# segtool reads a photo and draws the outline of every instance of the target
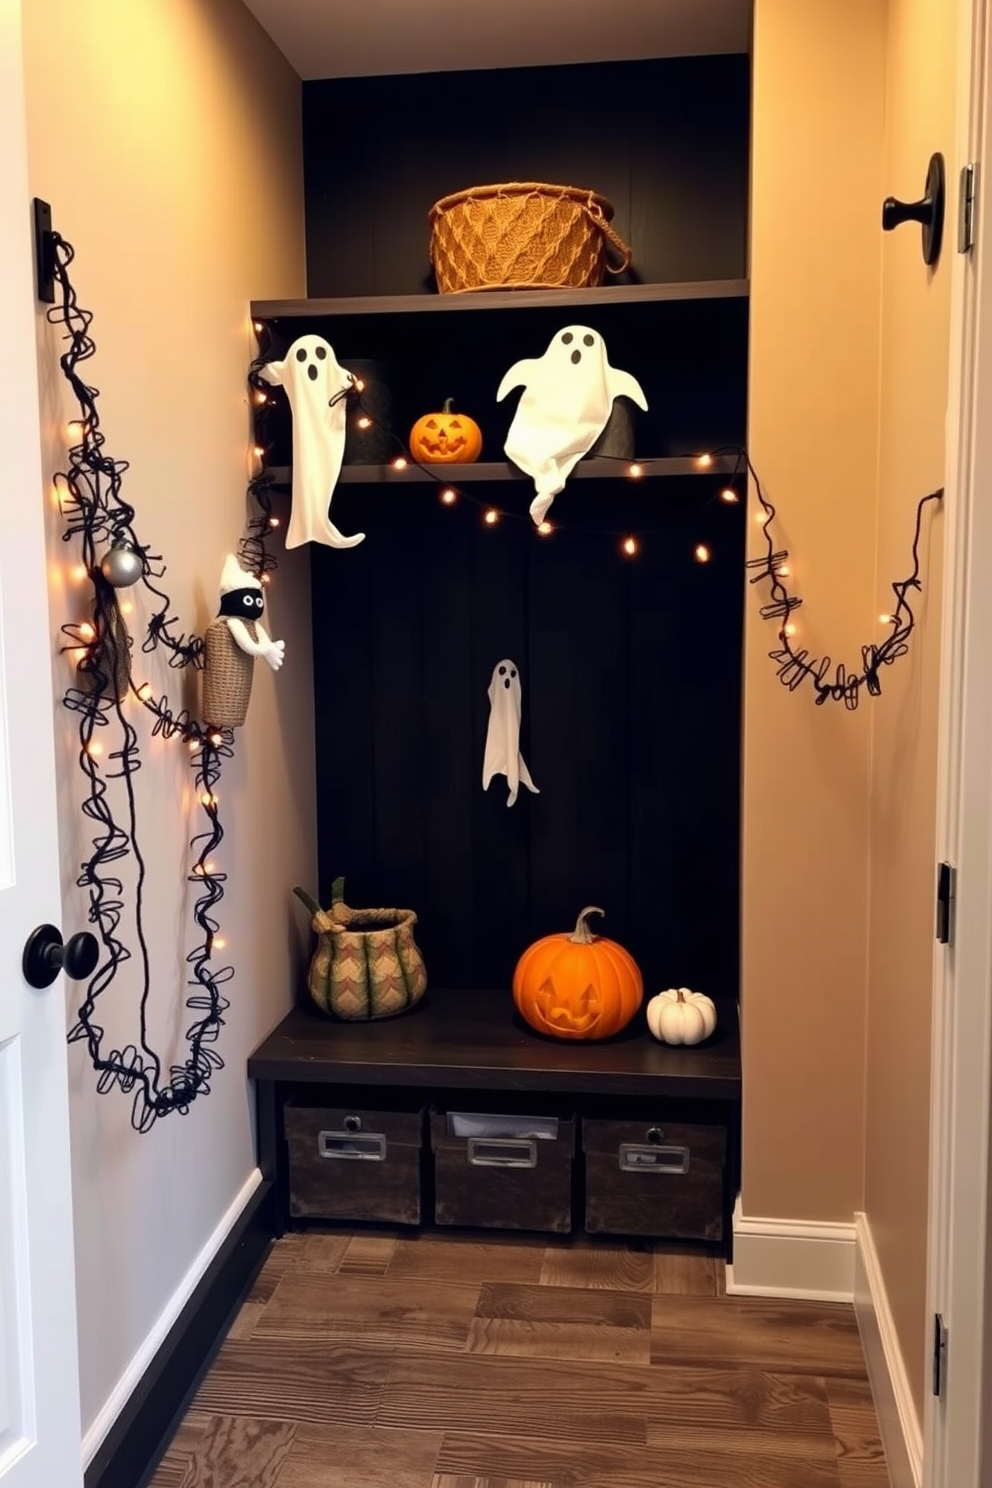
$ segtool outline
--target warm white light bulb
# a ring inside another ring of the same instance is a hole
[[[794,623],[789,623],[784,626],[784,635],[792,637],[796,632],[796,627]]]
[[[77,564],[71,571],[72,578],[78,582],[86,578],[88,570],[84,564]]]
[[[628,476],[632,479],[638,479],[642,477],[643,473],[643,468],[640,464],[635,462],[630,465],[628,469]]]
[[[893,617],[888,614],[881,614],[879,617],[880,622],[883,624],[891,624],[893,621]]]
[[[270,516],[268,520],[268,525],[272,528],[278,528],[280,525],[280,519],[276,516]]]
[[[400,456],[393,461],[393,469],[399,471],[406,470],[408,463],[404,457]]]
[[[730,487],[726,487],[720,492],[720,496],[723,501],[728,504],[736,504],[739,500],[737,492]]]
[[[360,378],[355,378],[354,383],[355,389],[360,393],[364,391],[366,387],[366,384],[364,380]]]
[[[359,429],[365,430],[371,427],[372,421],[368,416],[362,416],[357,421],[357,425]]]
[[[88,641],[92,640],[95,636],[96,632],[93,626],[90,622],[82,622],[79,627],[79,632],[82,639]]]
[[[777,569],[778,576],[783,577],[787,577],[790,575],[791,571],[788,565],[784,564]]]
[[[486,511],[484,519],[488,525],[495,525],[499,519],[499,514],[495,509],[491,508]]]
[[[454,490],[450,488],[445,488],[442,492],[440,498],[443,504],[450,505],[454,504],[457,498]]]
[[[554,530],[551,523],[546,520],[542,520],[537,527],[537,531],[540,535],[545,536],[550,535]]]
[[[695,559],[699,563],[705,563],[709,561],[711,556],[709,548],[705,544],[700,544],[695,547],[694,552]]]
[[[213,949],[217,950],[221,950],[225,949],[227,944],[226,939],[220,936],[214,936],[212,943]]]
[[[102,755],[103,751],[103,745],[98,741],[90,741],[86,748],[89,755],[94,757]]]
[[[143,701],[148,699],[152,693],[152,689],[150,684],[146,682],[138,689],[137,696]]]
[[[636,539],[629,535],[624,541],[622,545],[622,550],[624,554],[630,557],[635,556],[638,550],[638,545]]]
[[[703,453],[697,457],[697,464],[702,468],[707,468],[711,466],[713,462],[713,458],[711,454],[707,453]]]

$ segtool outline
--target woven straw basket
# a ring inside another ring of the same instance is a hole
[[[629,266],[632,253],[610,224],[614,209],[609,200],[587,189],[533,182],[516,182],[471,188],[445,197],[433,204],[428,217],[432,227],[431,258],[440,292],[453,293],[475,290],[544,287],[585,287],[601,285],[606,272],[619,273]],[[606,261],[611,252],[615,262]]]

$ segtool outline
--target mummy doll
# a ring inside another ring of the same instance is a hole
[[[534,480],[536,493],[529,510],[536,525],[541,522],[576,464],[592,447],[607,425],[615,398],[625,395],[646,411],[648,405],[639,383],[628,373],[610,366],[602,336],[585,326],[570,325],[556,335],[541,358],[520,360],[506,373],[496,394],[499,402],[517,385],[524,388],[503,447],[509,459]]]
[[[284,360],[266,363],[259,368],[259,375],[272,385],[284,385],[292,412],[293,433],[292,450],[293,470],[292,509],[285,545],[289,549],[312,541],[338,548],[351,548],[364,540],[364,532],[345,537],[330,519],[329,508],[342,465],[345,439],[347,391],[353,386],[353,376],[338,364],[332,347],[318,335],[307,334],[293,342]]]
[[[538,793],[519,748],[519,738],[521,718],[521,687],[518,669],[513,661],[504,659],[494,669],[488,691],[490,714],[485,746],[482,781],[486,791],[495,774],[505,774],[509,789],[507,807],[515,803],[521,781],[531,792]]]
[[[235,728],[244,724],[251,692],[255,657],[262,657],[275,672],[282,666],[285,642],[271,640],[260,622],[264,609],[262,585],[256,577],[242,569],[233,553],[225,561],[220,584],[220,605],[217,617],[206,630],[204,638],[205,659],[203,685],[202,712],[207,724],[219,728]]]

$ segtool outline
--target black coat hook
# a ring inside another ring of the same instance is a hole
[[[886,198],[882,207],[882,226],[884,231],[890,231],[906,221],[916,221],[922,225],[922,249],[924,261],[929,267],[935,264],[939,256],[941,246],[945,203],[945,175],[943,154],[935,153],[930,157],[923,198],[916,202],[906,203],[891,197]]]

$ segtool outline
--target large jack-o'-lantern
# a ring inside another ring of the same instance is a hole
[[[605,913],[594,906],[583,909],[571,934],[565,932],[544,937],[526,950],[517,964],[512,983],[513,999],[520,1014],[535,1030],[561,1039],[594,1040],[607,1038],[627,1027],[643,1001],[643,980],[639,969],[630,954],[617,943],[592,933],[586,920],[591,913]]]
[[[425,414],[413,426],[410,436],[410,449],[414,459],[420,463],[475,463],[482,453],[482,435],[479,426],[469,416],[453,413],[453,399],[446,398],[441,412]]]

